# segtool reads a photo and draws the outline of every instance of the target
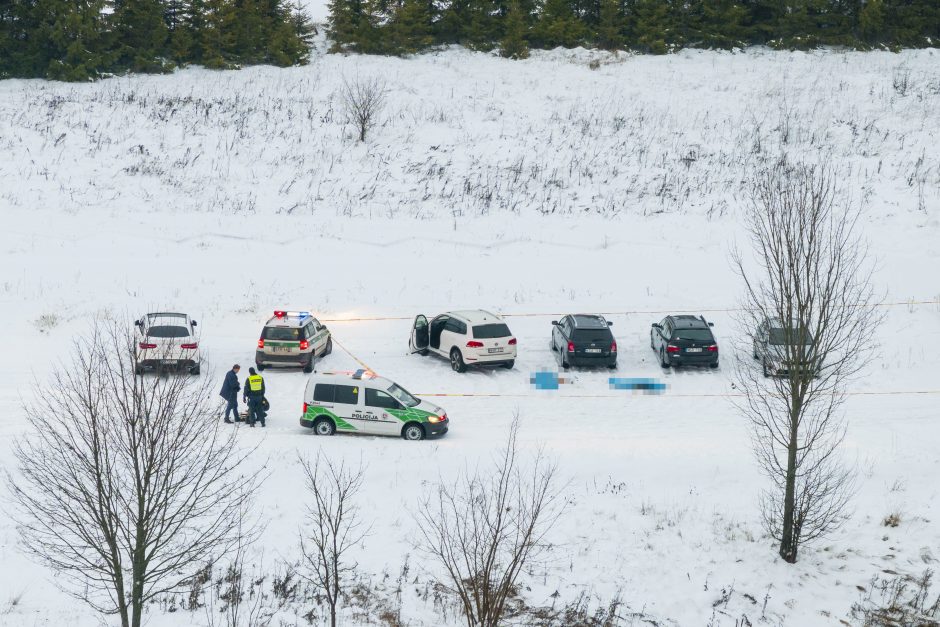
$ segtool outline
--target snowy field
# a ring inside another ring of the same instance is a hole
[[[448,436],[432,443],[349,436],[319,439],[297,425],[306,376],[298,371],[265,372],[273,409],[266,429],[239,430],[246,446],[260,445],[254,462],[270,470],[257,504],[268,521],[257,559],[296,561],[305,494],[295,454],[319,451],[367,465],[365,501],[377,525],[354,556],[377,591],[399,587],[403,625],[460,625],[454,606],[436,604],[410,512],[434,480],[491,458],[517,411],[526,452],[542,445],[558,461],[569,506],[555,531],[549,560],[526,575],[524,596],[531,605],[562,605],[585,595],[592,607],[622,599],[621,615],[640,614],[663,625],[839,625],[870,591],[872,578],[936,569],[940,558],[940,157],[940,82],[937,53],[715,53],[692,51],[666,57],[607,56],[581,50],[541,53],[522,63],[450,49],[408,60],[320,55],[308,67],[219,73],[192,68],[172,76],[121,78],[84,86],[13,80],[0,83],[0,339],[0,467],[13,472],[9,442],[25,429],[20,405],[100,311],[136,316],[154,309],[184,309],[200,322],[207,376],[219,380],[234,361],[249,366],[260,327],[274,308],[310,308],[326,321],[340,346],[319,367],[352,370],[359,361],[420,394],[445,407],[453,422]],[[866,234],[878,259],[877,282],[886,302],[879,357],[851,390],[846,454],[858,466],[859,486],[850,523],[829,539],[803,549],[797,565],[783,564],[760,526],[756,496],[764,484],[750,452],[747,427],[732,408],[734,348],[748,341],[731,318],[741,290],[728,261],[750,175],[782,152],[835,163],[847,196],[866,211]],[[476,306],[502,312],[520,343],[516,369],[454,374],[443,360],[406,354],[412,316]],[[551,320],[572,312],[603,312],[612,320],[620,351],[618,376],[662,377],[670,389],[658,397],[608,390],[607,372],[574,371],[574,382],[556,393],[531,389],[529,374],[555,364],[548,345]],[[0,521],[0,625],[93,627],[102,623],[86,607],[57,590],[51,573],[25,559],[3,499]],[[703,312],[715,325],[723,361],[719,371],[662,372],[648,344],[649,323],[679,311]],[[365,144],[355,143],[336,96],[343,79],[384,76],[390,94],[382,123]],[[159,627],[205,625],[205,615],[153,607],[148,624]],[[282,609],[272,625],[304,625],[307,606]],[[899,527],[881,525],[892,512],[901,515]],[[343,626],[366,621],[346,613]]]

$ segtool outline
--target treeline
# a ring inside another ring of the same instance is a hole
[[[787,49],[806,49],[827,45],[865,49],[880,48],[928,47],[940,44],[940,0],[331,0],[329,30],[336,51],[345,50],[383,54],[407,54],[440,44],[460,44],[483,51],[498,48],[505,57],[526,57],[529,49],[584,46],[661,54],[687,47],[728,49],[755,44]]]
[[[187,64],[199,64],[214,68],[266,63],[282,66],[304,63],[308,58],[313,27],[304,13],[286,0],[0,0],[0,77],[43,77],[61,80],[80,81],[120,72],[162,72]]]

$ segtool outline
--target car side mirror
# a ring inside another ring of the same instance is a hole
[[[607,325],[609,326],[613,326],[614,323],[611,321],[607,321]]]
[[[713,322],[709,322],[708,325],[710,327],[714,327],[714,323]]]
[[[198,325],[197,321],[193,320],[191,320],[191,325],[194,327],[198,326]]]
[[[554,320],[550,323],[554,326],[558,326],[559,324],[560,323],[556,320]]]
[[[140,327],[142,327],[142,320],[135,320],[134,322],[135,326]]]
[[[660,324],[658,323],[654,323],[650,326],[653,328],[657,329],[661,329],[662,328]]]

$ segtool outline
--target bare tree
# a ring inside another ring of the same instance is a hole
[[[772,484],[761,496],[762,515],[769,533],[780,542],[779,552],[785,561],[795,563],[799,546],[837,528],[846,519],[848,502],[854,490],[852,472],[841,460],[838,452],[846,431],[842,411],[847,383],[869,363],[874,349],[873,333],[878,321],[867,249],[858,232],[860,213],[840,201],[831,168],[789,163],[783,160],[758,175],[744,218],[754,255],[755,271],[750,271],[742,253],[735,251],[732,262],[745,284],[745,302],[739,322],[753,338],[754,345],[742,348],[736,373],[743,398],[737,405],[752,426],[752,443],[759,465]],[[758,358],[765,340],[774,353],[758,366],[748,358]]]
[[[377,77],[365,78],[357,78],[351,81],[344,79],[341,94],[342,106],[348,122],[354,125],[358,132],[359,141],[365,141],[367,134],[377,122],[385,105],[387,89],[385,81]]]
[[[491,471],[461,472],[452,484],[439,483],[432,495],[423,500],[415,516],[422,540],[421,549],[443,567],[444,574],[437,582],[458,596],[468,627],[495,627],[505,618],[508,600],[514,595],[522,569],[546,549],[545,536],[557,521],[564,508],[556,481],[556,467],[539,449],[528,469],[520,465],[517,441],[519,422],[516,416],[511,425],[506,446],[499,454]]]
[[[331,627],[335,627],[337,623],[337,609],[347,576],[354,572],[357,565],[346,560],[349,550],[369,534],[371,527],[362,520],[356,500],[363,484],[363,469],[361,465],[354,469],[346,466],[345,462],[337,463],[327,457],[318,454],[312,463],[309,459],[299,458],[305,473],[308,491],[313,497],[313,502],[308,508],[307,522],[300,531],[301,549],[303,560],[309,571],[300,575],[324,590],[329,608]]]
[[[236,520],[249,505],[256,479],[239,472],[238,466],[248,454],[237,449],[234,431],[221,431],[208,379],[179,375],[164,377],[135,377],[135,342],[125,323],[112,319],[99,319],[87,338],[76,341],[72,363],[58,367],[48,384],[37,386],[34,402],[25,409],[31,432],[13,445],[20,473],[6,476],[15,502],[17,523],[26,550],[57,572],[63,589],[90,604],[97,611],[119,615],[123,627],[140,627],[145,603],[162,593],[178,590],[208,562],[245,538]]]

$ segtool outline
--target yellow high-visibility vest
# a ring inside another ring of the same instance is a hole
[[[262,390],[263,380],[262,376],[256,374],[248,377],[248,382],[250,391],[255,392],[259,392]]]

